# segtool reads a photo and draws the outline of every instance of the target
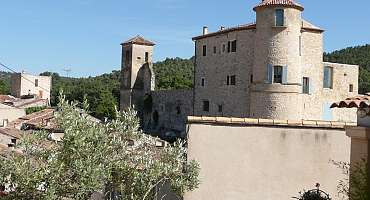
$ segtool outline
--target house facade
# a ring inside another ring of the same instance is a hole
[[[50,94],[52,81],[52,77],[46,76],[37,76],[29,74],[23,72],[21,73],[16,73],[12,74],[11,79],[11,95],[17,98],[21,98],[25,96],[32,96],[36,99],[44,99],[50,102]]]
[[[355,110],[345,112],[339,109],[331,110],[329,105],[333,102],[358,93],[358,66],[323,62],[323,36],[324,30],[313,25],[302,18],[303,7],[293,1],[273,0],[265,0],[253,8],[256,13],[256,22],[231,28],[221,27],[219,31],[210,33],[207,27],[203,27],[203,35],[194,38],[196,53],[194,95],[194,116],[224,116],[278,119],[303,119],[349,121],[356,121],[356,115]]]
[[[253,8],[256,13],[256,22],[229,28],[221,27],[217,32],[209,32],[208,27],[203,27],[203,35],[192,38],[195,44],[194,89],[180,93],[176,91],[154,91],[155,79],[152,58],[154,43],[138,36],[122,44],[122,67],[123,79],[121,89],[121,111],[131,106],[135,106],[144,122],[144,127],[154,127],[158,124],[163,127],[172,126],[181,127],[181,131],[185,130],[186,115],[206,116],[254,118],[292,120],[313,120],[355,122],[357,117],[355,109],[346,110],[336,109],[330,109],[331,103],[347,97],[358,95],[358,84],[359,66],[353,65],[323,62],[323,36],[324,30],[314,25],[302,18],[303,6],[291,0],[264,0]],[[144,106],[145,102],[150,102],[150,106]]]

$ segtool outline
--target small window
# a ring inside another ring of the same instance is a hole
[[[201,78],[201,86],[204,87],[205,85],[205,78]]]
[[[215,45],[213,48],[213,53],[216,54],[217,53],[217,49]]]
[[[203,102],[203,111],[208,112],[209,112],[209,102],[210,101],[206,100],[204,101]]]
[[[149,62],[149,52],[145,52],[145,62]]]
[[[230,76],[230,85],[236,85],[236,76],[234,75],[232,76]]]
[[[38,87],[39,85],[39,80],[37,79],[35,79],[35,87]]]
[[[309,89],[310,91],[309,84],[310,86],[309,79],[308,77],[303,77],[303,88],[302,86],[303,90],[302,92],[305,94],[309,94]]]
[[[237,48],[237,41],[235,40],[231,42],[231,52],[236,52]]]
[[[181,113],[181,108],[182,107],[178,106],[176,108],[177,115],[180,115]]]
[[[226,45],[224,43],[222,46],[222,52],[225,52],[226,50]]]
[[[349,92],[353,92],[354,91],[354,87],[353,84],[350,84],[349,87]]]
[[[230,76],[227,76],[227,85],[230,85]]]
[[[282,9],[276,9],[275,12],[275,26],[284,26],[284,10]]]
[[[202,54],[203,56],[207,56],[207,46],[205,45],[203,45],[203,50]]]
[[[253,83],[253,75],[251,75],[250,78],[250,83]]]
[[[15,145],[16,145],[17,141],[17,139],[11,139],[11,143]]]
[[[222,105],[218,105],[218,112],[221,113],[223,112],[223,106]]]
[[[137,57],[138,60],[141,60],[141,57]]]
[[[283,67],[281,66],[274,66],[273,69],[273,83],[282,83],[282,75]]]
[[[325,66],[324,69],[324,75],[323,86],[324,88],[328,88],[332,89],[333,87],[333,68],[331,67]]]
[[[231,42],[229,41],[228,43],[227,52],[230,53],[231,51]]]

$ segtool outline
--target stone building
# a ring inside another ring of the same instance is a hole
[[[37,99],[42,99],[50,101],[50,96],[51,84],[52,78],[48,76],[38,76],[32,75],[25,73],[21,72],[23,73],[16,73],[12,74],[11,79],[11,95],[17,98],[21,98],[27,96],[32,96]]]
[[[172,132],[177,133],[184,133],[186,120],[187,116],[192,115],[193,105],[193,90],[171,90],[155,91],[155,77],[153,69],[153,61],[152,59],[154,43],[139,36],[137,36],[121,44],[122,46],[122,62],[121,69],[123,78],[121,84],[120,110],[125,110],[132,106],[134,106],[142,120],[142,127],[148,132],[154,131],[158,133]]]
[[[196,50],[194,100],[194,115],[201,116],[226,116],[277,119],[305,119],[351,121],[357,120],[355,111],[330,110],[331,103],[358,93],[358,66],[323,62],[323,30],[313,25],[302,18],[303,7],[291,0],[264,0],[253,9],[256,13],[256,22],[231,28],[221,27],[219,31],[209,33],[207,27],[203,27],[203,35],[193,38]]]
[[[265,0],[253,8],[256,13],[256,22],[229,28],[221,27],[217,32],[209,32],[207,27],[203,27],[203,34],[193,38],[195,45],[195,68],[194,89],[185,91],[154,91],[155,80],[152,59],[154,43],[138,36],[122,44],[122,67],[123,77],[121,93],[121,110],[135,104],[144,122],[144,127],[155,127],[159,124],[165,128],[185,130],[186,115],[204,116],[242,117],[272,119],[299,120],[318,120],[356,122],[356,109],[348,110],[330,109],[331,103],[358,93],[358,80],[359,66],[353,65],[323,62],[323,36],[324,30],[310,23],[302,18],[303,7],[292,0]],[[145,102],[149,102],[150,106],[145,106]]]

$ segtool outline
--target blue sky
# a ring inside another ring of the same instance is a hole
[[[229,0],[225,1],[205,0],[98,0],[64,0],[60,1],[48,0],[15,0],[7,1],[3,0],[1,6],[2,10],[0,20],[1,27],[0,36],[0,61],[19,71],[24,70],[35,74],[45,71],[53,71],[65,75],[63,68],[72,68],[71,76],[92,76],[112,71],[120,68],[120,43],[138,34],[157,43],[155,50],[155,61],[162,60],[167,57],[178,57],[187,58],[193,55],[194,49],[191,38],[200,34],[203,25],[208,25],[211,31],[216,31],[220,25],[231,26],[255,21],[255,13],[251,8],[261,0]],[[326,30],[325,35],[325,51],[331,51],[350,46],[370,43],[370,0],[358,0],[354,2],[333,0],[301,0],[300,2],[305,8],[303,15],[305,19]]]

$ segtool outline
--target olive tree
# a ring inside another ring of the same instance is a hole
[[[105,124],[98,124],[88,119],[87,115],[81,114],[76,103],[71,103],[61,98],[58,106],[58,110],[55,114],[55,118],[60,129],[64,130],[64,139],[60,142],[51,142],[48,138],[48,133],[43,131],[36,131],[31,134],[25,134],[21,141],[16,147],[22,151],[13,151],[4,158],[0,158],[0,185],[6,186],[8,194],[1,199],[43,199],[47,200],[70,199],[82,200],[90,198],[93,193],[100,192],[105,195],[106,199],[135,200],[153,199],[156,195],[157,188],[164,184],[168,184],[174,193],[180,196],[186,192],[196,189],[199,183],[198,179],[199,167],[196,162],[187,160],[187,151],[184,141],[162,147],[157,147],[157,139],[147,135],[139,130],[139,120],[136,116],[136,112],[132,110],[125,112],[119,113],[117,119]],[[86,102],[83,102],[84,111],[88,107]]]

